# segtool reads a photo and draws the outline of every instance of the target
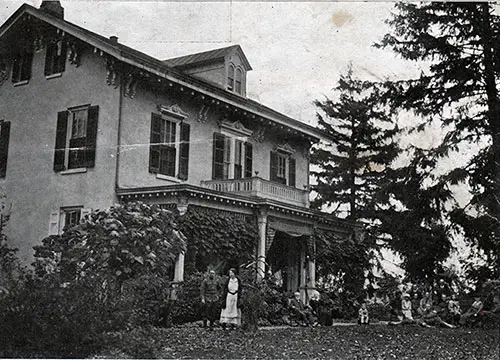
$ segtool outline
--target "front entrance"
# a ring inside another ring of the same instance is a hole
[[[276,231],[273,241],[268,251],[267,260],[271,274],[275,277],[281,287],[282,291],[291,292],[302,291],[308,282],[307,275],[307,264],[305,261],[306,241],[304,236],[294,237],[280,231]]]

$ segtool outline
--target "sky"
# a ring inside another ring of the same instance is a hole
[[[65,9],[65,19],[107,37],[117,35],[120,42],[162,60],[186,54],[240,44],[253,69],[248,75],[247,86],[247,96],[289,116],[309,124],[314,124],[316,110],[312,102],[330,95],[341,73],[352,63],[355,76],[371,80],[412,76],[419,73],[417,65],[397,58],[391,51],[375,49],[372,45],[379,40],[390,28],[383,22],[390,17],[394,2],[243,2],[235,1],[179,2],[157,1],[118,1],[64,0],[60,2]],[[4,22],[23,2],[16,0],[0,0],[0,23]],[[24,1],[38,8],[41,0]]]

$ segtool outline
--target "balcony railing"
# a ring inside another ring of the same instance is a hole
[[[303,207],[309,207],[309,191],[299,189],[263,179],[259,177],[251,177],[253,178],[221,180],[210,180],[201,182],[201,186],[212,190],[237,194],[271,199]]]

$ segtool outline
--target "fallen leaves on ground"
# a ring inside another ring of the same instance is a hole
[[[145,338],[143,343],[136,335],[132,341],[137,343],[132,354],[130,350],[131,339],[122,332],[119,343],[114,343],[114,349],[108,349],[107,353],[112,357],[135,357],[225,359],[254,359],[258,358],[289,359],[452,359],[476,359],[499,360],[499,330],[422,328],[413,326],[393,327],[378,325],[371,326],[350,326],[307,328],[284,328],[262,329],[255,333],[247,333],[239,330],[225,331],[218,329],[211,331],[195,327],[184,327],[164,329],[154,328],[142,333]],[[141,343],[149,346],[141,353]]]

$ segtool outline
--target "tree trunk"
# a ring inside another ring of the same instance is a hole
[[[489,4],[485,2],[480,5],[482,14],[483,31],[482,42],[484,50],[483,62],[484,68],[484,76],[488,108],[488,124],[492,140],[492,149],[494,161],[492,170],[493,174],[493,193],[496,198],[493,202],[492,211],[490,215],[497,219],[497,224],[496,233],[500,234],[500,152],[500,104],[496,82],[496,75],[494,65],[494,49],[492,30],[491,25],[490,8]]]

